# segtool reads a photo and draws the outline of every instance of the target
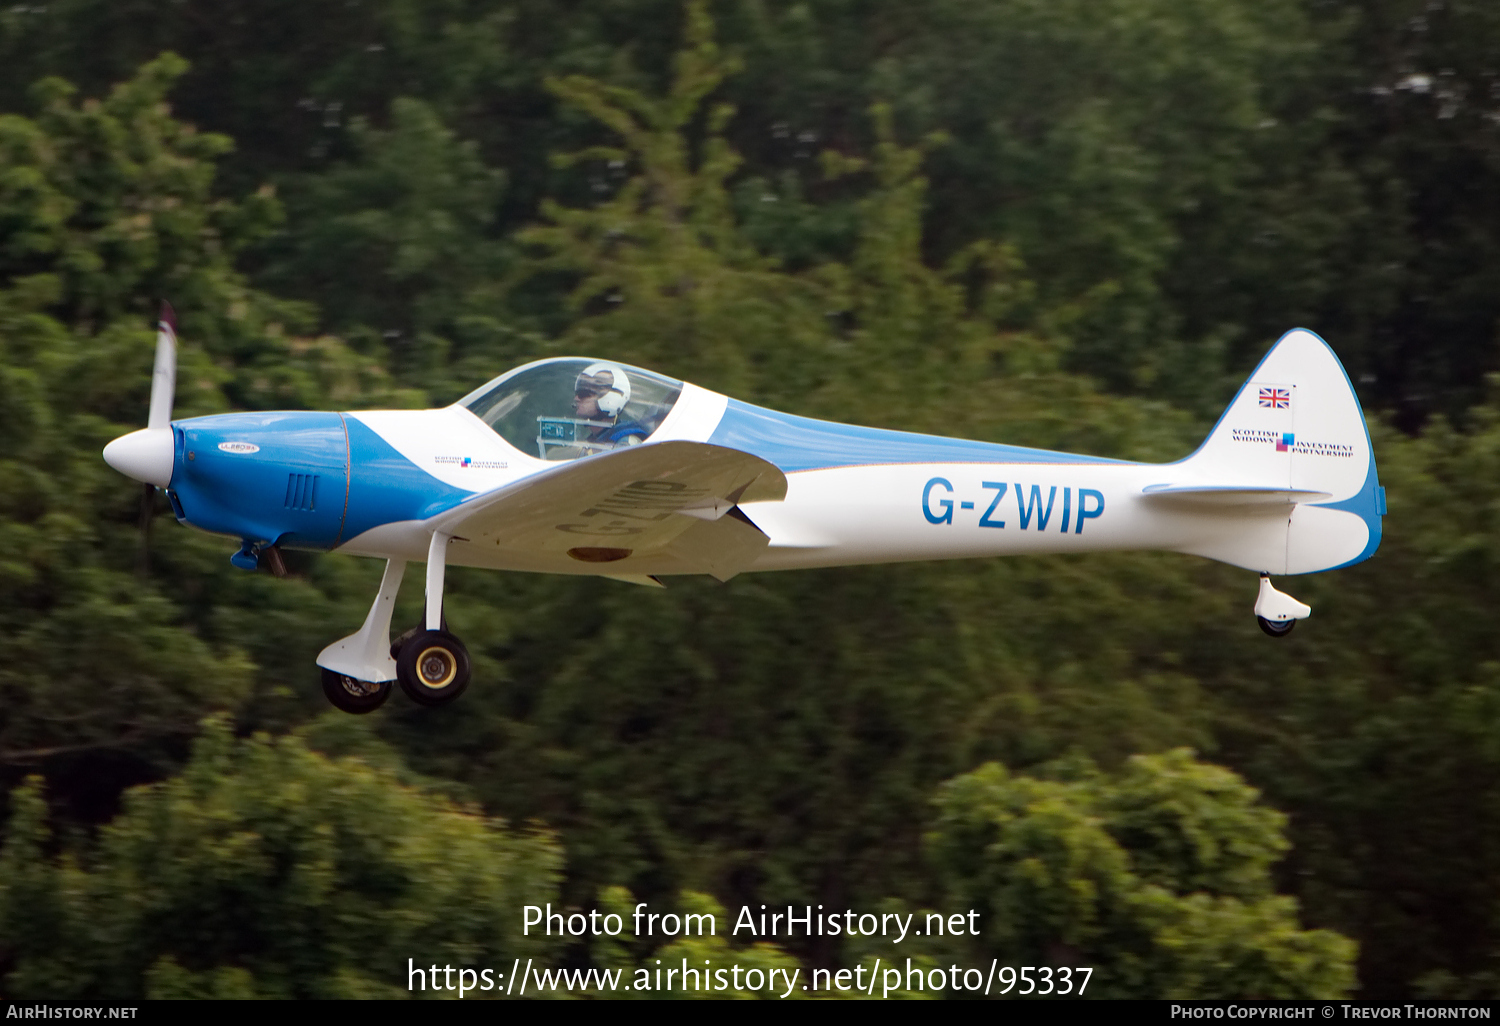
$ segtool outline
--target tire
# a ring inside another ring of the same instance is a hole
[[[380,682],[367,682],[322,667],[322,685],[325,696],[337,709],[352,714],[365,714],[373,711],[385,703],[392,690],[390,681]]]
[[[391,642],[390,649],[390,655],[392,659],[399,659],[400,653],[402,649],[410,640],[423,632],[425,628],[420,627],[414,627],[404,632]]]
[[[398,680],[403,690],[417,704],[430,707],[446,705],[460,696],[469,684],[471,668],[467,650],[457,638],[443,630],[427,630],[419,633],[402,645],[397,661]]]
[[[1257,616],[1256,618],[1261,630],[1270,637],[1284,637],[1290,633],[1298,622],[1294,619],[1281,622],[1274,622],[1262,617]]]
[[[419,626],[408,629],[391,642],[390,655],[393,660],[399,660],[400,651],[403,646],[413,638],[425,631],[426,615],[425,605]],[[441,631],[448,632],[448,626],[445,614],[441,619]]]

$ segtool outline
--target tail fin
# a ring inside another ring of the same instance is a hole
[[[1199,450],[1174,467],[1181,480],[1147,487],[1145,494],[1172,500],[1231,506],[1256,525],[1252,530],[1232,530],[1228,518],[1217,537],[1196,537],[1185,550],[1262,572],[1296,574],[1339,568],[1366,560],[1379,546],[1385,503],[1363,414],[1345,371],[1328,345],[1312,332],[1297,328],[1281,338],[1246,381]]]

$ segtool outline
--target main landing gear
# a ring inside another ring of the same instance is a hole
[[[1258,624],[1263,632],[1272,637],[1284,637],[1292,631],[1298,620],[1307,618],[1311,613],[1310,607],[1275,589],[1271,584],[1268,574],[1262,573],[1260,579],[1260,590],[1254,610]]]
[[[417,704],[432,707],[444,705],[454,700],[466,690],[470,677],[470,661],[466,649],[456,637],[446,631],[429,629],[419,633],[402,646],[397,661],[397,674],[402,690]]]
[[[375,710],[387,700],[395,681],[412,701],[427,707],[443,706],[458,698],[469,687],[471,659],[460,640],[447,631],[442,605],[448,535],[438,532],[433,535],[428,555],[426,579],[427,606],[423,626],[402,634],[393,644],[389,639],[392,610],[405,568],[405,560],[388,559],[379,591],[360,631],[326,647],[316,660],[322,669],[324,694],[334,706],[348,713],[361,714]]]

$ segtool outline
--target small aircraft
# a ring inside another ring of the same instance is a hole
[[[762,409],[691,384],[607,360],[556,357],[525,364],[490,381],[447,408],[416,411],[234,413],[172,421],[177,343],[170,308],[164,308],[159,329],[147,427],[111,441],[103,456],[114,469],[166,493],[178,522],[241,540],[233,565],[285,574],[282,547],[341,552],[386,560],[379,591],[361,628],[319,653],[325,694],[340,710],[365,714],[384,703],[395,681],[419,705],[443,706],[469,684],[470,663],[464,644],[444,628],[443,595],[446,566],[589,575],[656,587],[670,575],[708,574],[724,582],[742,572],[1019,554],[1154,549],[1201,555],[1261,574],[1254,614],[1265,633],[1282,637],[1312,610],[1270,585],[1270,575],[1310,573],[1352,565],[1373,555],[1386,506],[1361,408],[1343,368],[1327,344],[1309,330],[1292,330],[1272,346],[1196,453],[1172,464],[1149,464],[828,422]],[[425,562],[426,611],[422,626],[390,640],[393,603],[408,562]]]

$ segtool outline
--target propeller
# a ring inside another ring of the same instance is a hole
[[[165,429],[169,431],[175,393],[176,359],[175,313],[169,303],[163,301],[160,309],[157,340],[148,418],[147,430]]]
[[[174,448],[171,425],[176,373],[175,315],[170,305],[163,301],[160,312],[147,427],[115,439],[106,446],[103,453],[104,459],[116,470],[143,483],[140,513],[141,548],[140,567],[142,574],[147,573],[150,529],[155,502],[155,489],[170,485],[174,461]]]
[[[150,483],[144,483],[140,504],[139,527],[140,532],[139,547],[139,576],[144,577],[149,576],[150,568],[149,558],[150,548],[151,526],[155,511],[155,498],[156,486]]]

